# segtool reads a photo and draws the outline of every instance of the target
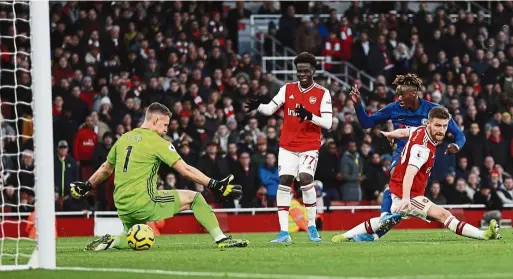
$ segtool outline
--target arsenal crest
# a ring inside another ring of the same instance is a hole
[[[310,104],[315,104],[316,100],[316,97],[315,96],[311,96],[309,99]]]

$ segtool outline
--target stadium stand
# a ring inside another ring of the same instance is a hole
[[[260,58],[275,55],[275,43],[294,52],[309,51],[322,57],[322,66],[326,73],[319,76],[318,82],[328,87],[332,93],[334,110],[333,127],[325,132],[316,179],[322,181],[326,205],[337,200],[366,203],[379,203],[380,194],[387,185],[392,149],[387,140],[380,136],[379,130],[392,128],[387,124],[366,131],[360,127],[348,94],[348,85],[359,84],[368,113],[372,113],[395,99],[391,84],[395,75],[410,72],[418,74],[424,81],[423,98],[446,106],[467,137],[467,143],[455,157],[442,154],[453,137],[448,137],[440,149],[427,193],[437,204],[486,204],[489,209],[501,208],[504,203],[513,203],[513,122],[513,6],[512,2],[494,3],[490,14],[469,10],[449,2],[431,9],[424,3],[414,12],[404,5],[399,10],[379,2],[352,5],[345,10],[337,10],[320,3],[308,7],[278,6],[271,2],[260,4],[257,14],[283,14],[262,37],[264,56],[239,51],[238,33],[243,19],[249,19],[251,13],[240,1],[231,9],[221,2],[71,2],[54,2],[51,7],[51,33],[56,195],[57,210],[113,210],[113,178],[94,190],[87,200],[72,200],[69,195],[69,181],[87,178],[103,161],[112,145],[120,135],[139,126],[146,106],[153,102],[162,102],[173,111],[168,138],[177,148],[184,159],[209,175],[218,179],[233,172],[237,183],[244,185],[244,197],[239,204],[227,203],[224,207],[273,207],[278,183],[276,160],[281,122],[281,116],[246,115],[243,109],[244,99],[257,94],[270,101],[282,84]],[[10,104],[16,99],[31,101],[30,89],[19,88],[15,90],[6,88],[1,93],[2,164],[0,185],[5,197],[12,197],[20,189],[8,170],[33,168],[31,138],[11,138],[16,128],[30,137],[33,128],[22,120],[13,120],[14,110],[28,119],[32,112],[26,106],[17,108]],[[163,189],[184,188],[200,191],[212,203],[212,195],[200,186],[192,184],[166,166],[160,166],[158,187]],[[342,171],[341,164],[357,164],[358,181],[350,182]],[[361,197],[343,197],[344,187],[361,188]],[[5,39],[0,42],[2,52],[14,51],[14,41]],[[14,75],[3,71],[0,82],[4,85],[14,84]],[[12,57],[0,56],[2,69],[13,69]],[[30,74],[18,71],[18,84],[30,84]],[[33,185],[33,174],[23,175],[23,185]],[[19,41],[17,50],[30,50],[29,42]],[[357,69],[362,73],[342,75],[345,67]],[[0,18],[12,17],[12,11],[0,10]],[[33,199],[33,191],[24,191],[22,196],[29,201]],[[347,146],[352,143],[358,143],[357,152],[349,152]],[[360,75],[369,76],[373,86],[361,81]],[[17,32],[29,32],[28,26],[19,24]],[[17,64],[30,63],[22,54]],[[1,32],[12,32],[12,27],[1,26]],[[20,161],[8,154],[21,154]]]

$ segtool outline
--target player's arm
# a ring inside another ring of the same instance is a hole
[[[331,95],[329,90],[325,90],[323,97],[321,101],[320,112],[320,116],[315,115],[307,110],[302,105],[295,109],[295,112],[300,119],[300,123],[301,122],[308,120],[317,125],[321,127],[326,129],[330,129],[332,125],[332,108]]]
[[[365,129],[373,127],[388,120],[392,118],[392,111],[393,111],[392,107],[396,103],[391,103],[386,106],[385,107],[369,116],[365,111],[365,109],[360,99],[360,93],[356,85],[354,85],[350,93],[350,99],[354,102],[354,106],[356,114],[361,126]]]
[[[267,104],[262,104],[260,100],[257,98],[250,98],[246,104],[245,105],[245,106],[248,110],[248,112],[257,109],[257,111],[265,115],[271,115],[273,114],[284,104],[285,100],[285,93],[286,85],[285,85],[280,88],[280,89],[276,96]]]
[[[449,120],[448,131],[449,132],[455,136],[455,142],[450,144],[449,145],[447,150],[446,153],[448,152],[453,154],[458,152],[464,145],[466,141],[466,138],[464,134],[453,119]]]
[[[397,129],[390,132],[380,131],[386,138],[391,139],[397,139],[408,138],[410,134],[410,129],[408,128],[400,128],[402,129]]]
[[[70,185],[71,186],[70,191],[72,197],[78,199],[84,197],[94,187],[102,182],[110,176],[114,170],[115,166],[116,158],[116,150],[117,144],[115,144],[111,149],[108,154],[107,159],[93,175],[85,182],[79,181],[72,182]]]
[[[188,179],[211,189],[221,196],[236,199],[240,198],[242,195],[242,185],[232,185],[230,184],[233,179],[233,174],[220,181],[210,178],[194,167],[189,165],[183,161],[172,144],[163,139],[157,146],[157,155],[160,160],[172,167],[183,176]]]

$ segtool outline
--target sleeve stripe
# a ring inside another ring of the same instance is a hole
[[[279,106],[278,102],[277,104],[276,101],[273,100],[275,99],[271,100],[271,101],[277,105],[278,106]]]
[[[320,113],[327,113],[332,114],[334,112],[327,111],[323,111]]]

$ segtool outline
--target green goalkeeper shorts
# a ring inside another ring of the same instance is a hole
[[[157,221],[173,217],[177,213],[180,211],[181,204],[178,192],[175,190],[159,190],[152,201],[148,203],[141,208],[128,214],[124,214],[118,211],[118,215],[124,226],[125,232],[127,232],[133,226],[137,224],[144,224],[149,221]]]

